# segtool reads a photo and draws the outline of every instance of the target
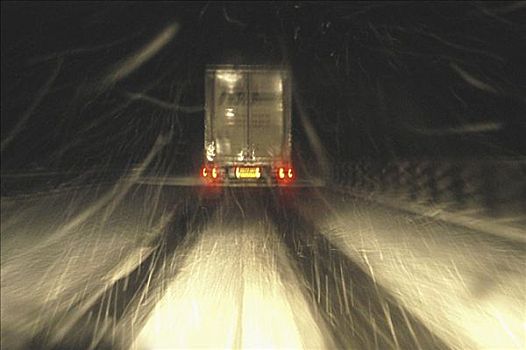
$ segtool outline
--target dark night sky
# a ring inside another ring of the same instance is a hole
[[[295,2],[235,3],[198,2],[160,3],[122,2],[36,3],[2,2],[1,46],[2,168],[120,166],[142,160],[159,134],[172,132],[172,147],[164,153],[164,157],[192,166],[201,156],[203,113],[192,113],[166,108],[166,104],[184,106],[201,106],[203,102],[203,74],[205,65],[212,63],[242,63],[285,64],[292,69],[295,84],[294,137],[304,154],[310,153],[296,114],[305,113],[316,128],[331,157],[336,159],[431,157],[466,157],[524,156],[523,128],[526,120],[526,76],[524,67],[526,10],[524,3],[384,2],[337,3]],[[107,78],[118,65],[150,42],[169,26],[177,24],[178,32],[158,53],[123,79],[108,85]],[[165,103],[164,107],[150,101],[129,99],[132,93],[141,93]],[[481,124],[485,132],[474,132]]]

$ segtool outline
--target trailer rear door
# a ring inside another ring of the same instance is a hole
[[[284,126],[284,108],[283,75],[281,71],[273,70],[264,71],[264,70],[250,72],[248,77],[250,101],[248,119],[248,147],[254,150],[255,157],[260,159],[281,157],[283,148],[285,124]]]
[[[289,148],[290,139],[288,134],[290,119],[285,117],[290,115],[288,95],[289,91],[289,83],[286,71],[273,69],[229,68],[208,69],[206,77],[207,114],[205,148],[208,143],[214,142],[215,147],[216,161],[238,161],[244,158],[239,155],[245,153],[249,155],[248,160],[259,162],[269,162],[277,158],[289,157]]]
[[[213,135],[211,135],[216,144],[216,151],[218,158],[234,158],[247,145],[247,122],[248,108],[246,95],[248,90],[247,75],[243,73],[232,70],[217,70],[212,78],[213,98],[211,117],[209,122]]]

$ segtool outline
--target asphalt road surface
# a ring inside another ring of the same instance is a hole
[[[526,349],[525,245],[502,238],[372,203],[324,188],[217,188],[136,184],[123,181],[114,186],[92,186],[54,193],[1,198],[1,337],[3,349],[119,349],[227,348],[402,349]]]

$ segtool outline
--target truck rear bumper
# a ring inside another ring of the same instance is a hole
[[[201,169],[201,177],[204,182],[211,185],[240,187],[244,186],[251,187],[262,187],[291,186],[295,181],[295,175],[290,165],[285,166],[281,165],[277,166],[273,166],[266,164],[241,163],[237,164],[220,165],[216,164],[208,164]]]

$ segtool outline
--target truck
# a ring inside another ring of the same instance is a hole
[[[200,176],[206,184],[212,184],[224,186],[286,186],[294,183],[295,175],[291,159],[291,77],[288,69],[280,67],[237,65],[216,65],[206,67],[205,78],[205,116],[203,165],[200,171]]]

